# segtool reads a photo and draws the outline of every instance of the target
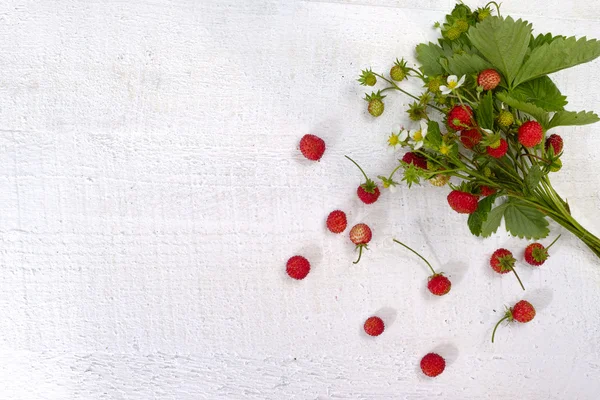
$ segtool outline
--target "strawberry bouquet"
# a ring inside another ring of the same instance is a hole
[[[366,95],[369,113],[376,118],[385,111],[384,99],[391,92],[399,92],[414,99],[407,112],[415,127],[412,131],[396,125],[388,139],[389,146],[409,149],[389,176],[378,176],[384,188],[392,188],[404,180],[410,186],[426,181],[438,187],[450,186],[447,202],[455,212],[468,214],[468,226],[473,235],[487,237],[497,231],[503,219],[508,233],[522,238],[539,239],[549,235],[548,217],[581,239],[600,258],[600,239],[580,225],[571,215],[569,205],[551,185],[550,176],[560,170],[563,140],[556,132],[556,127],[591,124],[600,120],[595,113],[587,111],[566,111],[567,102],[548,74],[591,61],[600,56],[600,41],[549,34],[533,35],[531,23],[501,16],[499,6],[492,2],[474,11],[464,4],[457,4],[444,22],[434,24],[442,33],[437,43],[421,43],[416,48],[416,57],[421,67],[411,68],[404,59],[397,60],[387,75],[376,73],[369,69],[363,70],[358,82],[365,86],[384,85],[381,89]],[[402,82],[410,79],[422,80],[424,91],[419,94],[408,93]],[[363,187],[366,195],[379,196],[379,188],[369,178]]]

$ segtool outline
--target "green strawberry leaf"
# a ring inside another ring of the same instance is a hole
[[[515,77],[514,86],[518,86],[521,83],[571,67],[591,61],[600,56],[600,42],[594,39],[589,41],[584,37],[578,40],[574,37],[570,37],[565,39],[559,37],[549,43],[546,43],[532,50],[530,56],[520,69]]]
[[[549,234],[548,222],[543,213],[537,209],[530,206],[518,199],[510,199],[506,204],[504,213],[506,229],[514,236],[521,238],[534,239],[540,239],[545,237]]]
[[[532,26],[526,21],[520,19],[516,21],[510,17],[504,18],[495,16],[489,17],[474,27],[470,29],[467,35],[474,47],[504,75],[509,85],[510,86],[522,65],[525,56],[527,52],[532,30]]]
[[[534,104],[526,102],[516,99],[505,92],[500,92],[495,96],[500,100],[510,106],[526,113],[530,115],[536,119],[545,129],[549,129],[549,116],[547,112],[543,109]]]
[[[540,34],[537,36],[532,35],[529,44],[529,48],[532,50],[545,44],[550,43],[555,40],[559,38],[563,38],[564,39],[565,37],[561,35],[557,36],[552,36],[551,32],[545,34]]]
[[[468,220],[468,225],[470,230],[472,234],[476,236],[480,236],[482,232],[482,225],[486,220],[494,202],[496,199],[497,195],[491,195],[479,201],[477,210],[473,213],[469,215]]]
[[[488,237],[495,233],[499,227],[506,208],[507,208],[508,203],[503,203],[490,211],[487,215],[487,219],[483,222],[481,230],[481,236]]]
[[[533,192],[538,185],[543,175],[542,171],[539,166],[533,165],[528,172],[528,173],[524,180],[525,186],[525,190],[529,193]]]
[[[426,75],[431,76],[440,75],[444,74],[444,70],[439,62],[440,58],[445,55],[444,50],[439,46],[433,43],[429,42],[428,44],[422,43],[416,47],[417,59],[421,64]]]
[[[572,111],[560,111],[555,113],[548,125],[547,129],[549,129],[558,126],[563,126],[582,125],[591,124],[600,121],[598,115],[593,112],[589,111],[574,112]]]
[[[511,92],[511,95],[518,100],[534,104],[546,111],[562,111],[567,103],[566,97],[561,94],[559,90],[550,78],[546,76],[543,76],[520,85]]]
[[[428,122],[427,135],[424,140],[428,145],[428,147],[435,149],[439,148],[442,143],[442,137],[438,122],[431,120]]]
[[[483,70],[492,68],[492,65],[487,61],[475,54],[467,53],[458,53],[447,59],[447,69],[450,74],[453,74],[458,76],[475,74]]]
[[[477,110],[476,115],[477,121],[479,125],[483,128],[488,129],[493,129],[494,119],[494,115],[493,98],[491,90],[487,92],[483,97]]]

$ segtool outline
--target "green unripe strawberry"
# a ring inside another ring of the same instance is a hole
[[[469,25],[467,21],[463,20],[457,20],[455,23],[455,27],[462,33],[466,32],[469,28]]]
[[[430,78],[429,79],[426,86],[430,92],[435,93],[439,92],[439,89],[442,83],[442,81],[441,77],[437,76],[436,77]]]
[[[559,171],[562,167],[562,163],[560,159],[555,159],[552,163],[550,169],[551,172],[555,172]]]
[[[395,81],[401,81],[405,79],[406,78],[406,74],[401,66],[397,65],[395,65],[391,68],[390,73],[390,77]]]
[[[458,28],[453,26],[446,31],[446,35],[449,40],[453,41],[459,38],[461,34],[461,32]]]
[[[491,10],[488,8],[481,8],[476,11],[478,23],[479,22],[481,22],[487,18],[491,15]]]
[[[514,117],[512,113],[506,110],[502,110],[499,114],[498,119],[498,124],[503,127],[508,127],[514,123]]]
[[[361,75],[358,80],[362,86],[374,86],[377,82],[376,76],[375,75],[370,68],[362,71]]]
[[[377,99],[374,99],[369,102],[368,107],[368,111],[372,116],[377,117],[381,115],[383,113],[384,109],[384,104],[381,100]]]

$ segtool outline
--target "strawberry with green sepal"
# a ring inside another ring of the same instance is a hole
[[[495,142],[486,147],[486,153],[490,156],[497,159],[501,158],[505,156],[508,150],[508,143],[504,138],[500,138]]]
[[[382,100],[387,96],[381,94],[381,90],[376,92],[372,92],[371,95],[365,95],[365,99],[368,103],[368,111],[372,116],[377,117],[381,115],[384,111],[384,104]]]
[[[360,261],[362,254],[363,247],[368,250],[368,244],[372,238],[372,232],[368,225],[361,223],[352,227],[349,234],[350,240],[356,245],[356,249],[359,249],[359,255],[357,260],[352,263],[356,264]]]
[[[554,245],[561,235],[559,235],[548,247],[544,247],[541,243],[533,243],[527,246],[524,253],[524,257],[526,262],[533,266],[539,266],[543,264],[549,258],[548,249],[553,245]]]
[[[409,68],[407,66],[407,62],[403,59],[399,61],[397,58],[394,64],[394,65],[390,70],[390,76],[392,80],[397,81],[401,81],[407,78],[409,72]]]
[[[369,178],[359,164],[349,157],[344,156],[357,166],[365,178],[366,181],[357,188],[357,194],[359,198],[363,203],[367,204],[371,204],[377,201],[380,195],[379,189],[374,181]]]
[[[490,259],[490,265],[494,271],[500,274],[504,274],[512,271],[515,275],[519,283],[523,290],[525,289],[514,267],[516,260],[513,256],[512,252],[504,248],[500,248],[495,251],[492,255]]]
[[[500,84],[501,78],[500,74],[496,70],[492,69],[487,69],[480,72],[477,78],[477,84],[483,88],[483,90],[492,90],[496,88]]]
[[[563,140],[561,136],[557,134],[552,134],[546,139],[545,144],[545,149],[547,152],[549,148],[552,147],[553,153],[555,155],[560,155],[563,149]]]
[[[373,86],[377,83],[377,79],[375,75],[370,68],[362,71],[361,70],[361,75],[358,80],[361,85],[366,86]]]
[[[451,109],[447,115],[447,122],[449,127],[456,131],[460,131],[472,127],[472,121],[473,111],[470,106],[466,105],[464,106],[460,105],[456,105]]]
[[[428,266],[432,272],[432,275],[428,278],[428,282],[427,286],[429,291],[433,294],[437,296],[442,296],[446,294],[450,291],[451,287],[451,281],[441,273],[436,273],[430,263],[420,254],[408,246],[401,242],[395,239],[392,240],[401,245],[412,252],[424,261]]]
[[[472,214],[477,210],[478,206],[478,196],[473,193],[472,186],[463,182],[459,187],[457,187],[451,184],[452,190],[447,197],[448,203],[452,209],[458,213],[465,214]]]
[[[526,147],[529,148],[537,146],[542,141],[544,134],[542,126],[538,122],[534,121],[527,121],[520,126],[518,130],[518,139],[521,144]]]
[[[512,307],[507,310],[504,317],[498,321],[494,328],[491,341],[494,343],[495,334],[498,327],[503,320],[508,320],[509,322],[516,321],[522,323],[526,323],[531,321],[535,317],[536,313],[535,308],[529,302],[525,300],[521,300]]]

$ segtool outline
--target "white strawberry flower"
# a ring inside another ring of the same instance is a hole
[[[448,95],[449,94],[456,89],[460,87],[464,83],[465,79],[465,75],[463,75],[460,79],[455,75],[450,75],[447,79],[447,85],[442,85],[438,88],[440,89],[442,94],[444,95]]]
[[[398,145],[402,146],[402,143],[406,141],[408,137],[408,131],[403,128],[400,124],[394,124],[392,127],[392,131],[391,135],[387,139],[387,143],[389,151],[395,151]]]
[[[416,150],[420,149],[423,145],[424,144],[424,140],[427,134],[427,124],[425,121],[421,120],[419,129],[412,130],[410,133],[411,139],[413,140],[414,144],[414,149]]]

